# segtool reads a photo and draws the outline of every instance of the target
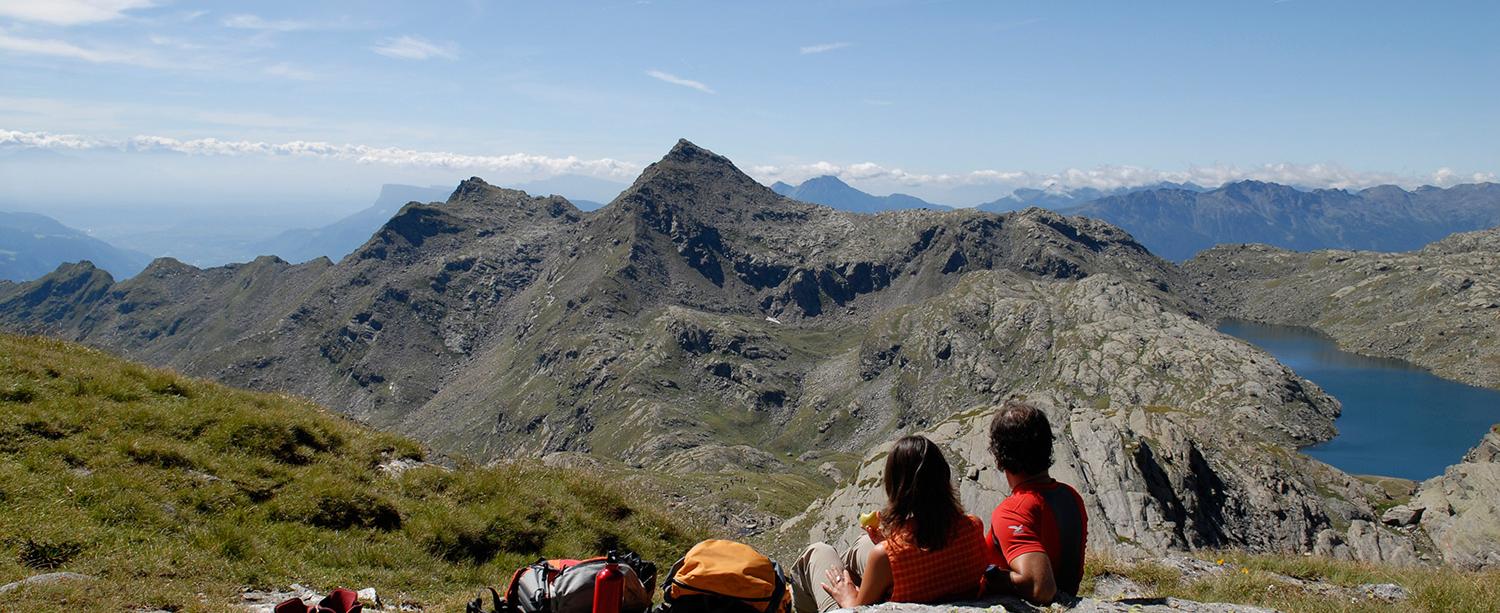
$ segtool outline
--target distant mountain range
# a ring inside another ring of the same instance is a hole
[[[66,226],[54,219],[40,214],[15,212],[0,212],[0,280],[24,281],[38,278],[51,272],[64,262],[77,262],[85,260],[121,279],[133,276],[145,268],[151,259],[147,254],[120,248],[90,236],[82,231]]]
[[[1500,225],[1500,184],[1491,183],[1460,185],[1445,189],[1427,186],[1410,191],[1389,184],[1353,192],[1337,189],[1321,189],[1306,191],[1284,185],[1249,180],[1227,184],[1217,189],[1166,188],[1148,189],[1100,198],[1078,206],[1058,209],[1063,213],[1103,219],[1126,230],[1158,256],[1182,262],[1202,250],[1221,244],[1260,243],[1301,251],[1330,248],[1382,251],[1412,251],[1455,232],[1472,231]]]
[[[596,210],[612,200],[629,186],[625,184],[581,175],[566,174],[525,183],[504,185],[503,187],[521,190],[535,196],[557,195],[566,198],[576,207],[584,211]]]
[[[1191,183],[1180,184],[1168,182],[1161,182],[1153,184],[1104,190],[1089,187],[1075,188],[1050,187],[1044,188],[1019,188],[1003,198],[977,205],[977,209],[990,212],[1005,212],[1027,208],[1032,206],[1054,210],[1059,210],[1080,205],[1090,201],[1109,196],[1126,194],[1139,191],[1157,189],[1179,189],[1191,191],[1204,191],[1204,188]]]
[[[809,179],[795,186],[779,181],[772,185],[771,189],[778,194],[807,203],[818,204],[849,212],[868,213],[905,209],[923,209],[950,210],[951,207],[931,203],[911,195],[896,193],[885,196],[875,196],[853,187],[834,176],[825,175]]]
[[[291,262],[302,262],[322,257],[338,260],[365,242],[373,232],[387,221],[408,202],[439,202],[445,200],[452,189],[438,186],[427,187],[393,184],[382,185],[381,191],[373,205],[326,226],[289,230],[252,246],[243,261],[248,261],[260,254],[272,254]]]
[[[326,226],[289,230],[269,239],[252,244],[239,261],[249,261],[260,255],[275,255],[290,262],[299,263],[322,257],[337,261],[357,248],[408,202],[432,203],[446,201],[453,188],[438,186],[424,187],[386,183],[373,205]],[[515,189],[538,195],[561,194],[582,211],[597,210],[627,186],[623,184],[577,175],[563,175],[547,179],[515,185]]]

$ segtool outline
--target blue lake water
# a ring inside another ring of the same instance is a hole
[[[1335,423],[1340,434],[1330,441],[1303,449],[1304,453],[1352,474],[1392,476],[1420,480],[1441,474],[1445,467],[1458,462],[1500,418],[1500,392],[1440,378],[1421,368],[1401,360],[1371,357],[1341,351],[1332,340],[1308,328],[1266,325],[1226,319],[1218,330],[1256,345],[1342,401],[1343,411]]]

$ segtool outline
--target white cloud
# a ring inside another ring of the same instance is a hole
[[[289,32],[310,29],[313,25],[305,21],[287,20],[267,20],[259,16],[251,14],[236,14],[226,17],[222,22],[224,26],[232,28],[276,32]]]
[[[851,42],[833,42],[799,47],[799,52],[804,55],[811,54],[817,54],[845,48],[852,46]]]
[[[706,93],[712,94],[716,93],[713,89],[701,82],[676,76],[672,74],[657,70],[649,70],[645,73],[651,77],[668,83],[694,89]]]
[[[1359,189],[1385,184],[1414,187],[1424,184],[1448,186],[1460,183],[1494,181],[1496,174],[1482,172],[1464,175],[1445,168],[1427,176],[1353,170],[1332,164],[1300,164],[1282,163],[1248,167],[1225,165],[1193,166],[1181,171],[1164,171],[1134,166],[1104,166],[1092,169],[1071,168],[1051,173],[1021,170],[979,170],[961,173],[917,173],[869,162],[850,164],[842,164],[821,161],[805,164],[750,167],[751,174],[766,182],[778,180],[796,183],[815,176],[833,175],[845,180],[884,182],[916,187],[952,187],[970,185],[1000,185],[1014,187],[1054,187],[1072,189],[1087,187],[1103,190],[1151,184],[1166,181],[1216,187],[1229,182],[1250,179],[1311,188]]]
[[[1494,182],[1498,179],[1496,173],[1484,172],[1476,172],[1465,176],[1447,167],[1443,167],[1434,172],[1430,178],[1430,183],[1437,186],[1448,186],[1463,183],[1473,183]]]
[[[195,43],[180,38],[153,34],[146,39],[154,45],[168,47],[184,51],[195,51],[203,49],[203,45]]]
[[[114,20],[123,17],[126,11],[151,7],[154,3],[150,0],[0,0],[0,16],[26,21],[32,21],[60,25],[75,25]]]
[[[0,130],[0,146],[13,146],[51,149],[80,150],[93,149],[99,147],[97,142],[78,135],[63,135],[40,132],[25,132],[6,130]]]
[[[403,36],[387,39],[371,49],[377,53],[389,57],[401,59],[424,60],[432,58],[456,59],[457,55],[455,46],[451,43],[436,44],[419,37]]]
[[[1460,173],[1444,167],[1426,176],[1350,170],[1334,164],[1268,164],[1245,168],[1224,165],[1194,166],[1182,171],[1163,171],[1133,166],[1104,166],[1092,169],[1069,169],[1050,173],[1020,170],[981,170],[959,173],[915,173],[870,162],[843,164],[820,161],[807,164],[750,166],[749,173],[767,184],[778,179],[795,183],[819,175],[833,175],[850,182],[881,182],[924,187],[986,186],[1076,188],[1089,187],[1104,190],[1168,181],[1214,187],[1230,182],[1251,179],[1311,188],[1360,189],[1388,183],[1410,188],[1425,184],[1447,187],[1459,183],[1497,181],[1495,172]],[[643,165],[609,158],[587,159],[526,154],[480,155],[313,141],[270,142],[208,138],[189,139],[144,135],[121,140],[100,139],[76,135],[0,129],[0,147],[24,147],[79,151],[93,150],[153,152],[167,151],[196,156],[246,156],[314,158],[396,166],[474,170],[537,175],[580,174],[618,179],[633,179]],[[220,119],[228,124],[274,125],[284,127],[304,125],[312,120],[263,116],[245,117],[230,114]]]
[[[266,75],[296,80],[314,80],[318,78],[316,74],[306,70],[298,68],[285,62],[275,64],[264,67],[262,71]]]
[[[0,50],[23,54],[44,56],[78,60],[93,63],[124,64],[148,67],[163,67],[168,64],[157,56],[131,50],[84,47],[60,39],[44,39],[13,36],[0,29]]]
[[[29,147],[80,151],[95,150],[150,152],[172,152],[196,156],[232,156],[295,157],[347,161],[357,163],[540,175],[579,174],[620,179],[632,179],[640,170],[642,165],[606,158],[587,160],[572,156],[558,157],[520,153],[497,155],[474,155],[446,152],[421,151],[390,147],[305,141],[293,141],[278,143],[210,138],[184,139],[161,136],[142,135],[123,140],[95,139],[81,136],[0,129],[0,147]]]

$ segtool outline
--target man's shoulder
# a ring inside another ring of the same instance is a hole
[[[1042,501],[1035,491],[1031,490],[1015,491],[1001,501],[995,510],[996,514],[1006,513],[1013,514],[1029,514],[1041,505]]]
[[[1084,505],[1083,498],[1076,488],[1069,484],[1061,481],[1056,481],[1054,486],[1065,491],[1081,506]]]
[[[1070,484],[1066,482],[1058,480],[1054,480],[1051,484],[1047,485],[1045,489],[1061,489],[1072,493],[1077,494],[1077,490]]]

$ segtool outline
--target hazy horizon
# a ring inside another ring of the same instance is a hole
[[[626,183],[683,137],[725,155],[765,184],[831,174],[874,194],[902,193],[961,207],[1002,197],[1019,186],[1118,187],[1166,180],[1211,186],[1248,177],[1314,188],[1457,183],[1492,180],[1500,166],[1500,123],[1493,118],[1500,54],[1486,27],[1500,15],[1494,3],[1405,4],[1272,0],[1213,6],[879,1],[706,6],[658,0],[589,3],[591,10],[471,1],[429,5],[354,2],[225,4],[176,0],[0,1],[0,203],[0,207],[87,217],[101,211],[236,210],[302,222],[334,219],[367,205],[381,184],[450,185],[473,174],[500,185],[572,174]]]

